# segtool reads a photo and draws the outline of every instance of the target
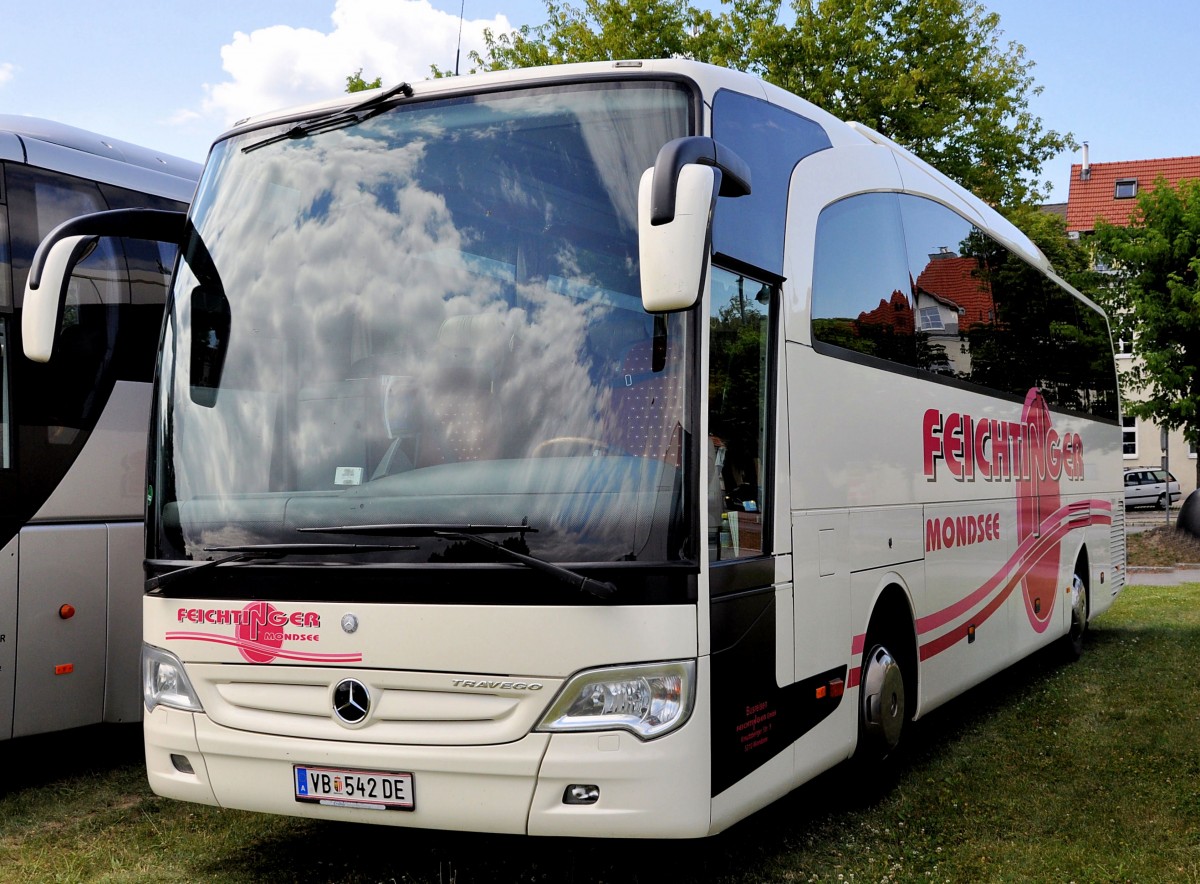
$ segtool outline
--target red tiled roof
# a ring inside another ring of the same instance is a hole
[[[1082,164],[1072,164],[1067,207],[1067,228],[1068,232],[1093,230],[1098,217],[1114,225],[1125,226],[1137,204],[1135,199],[1115,199],[1115,187],[1118,180],[1132,179],[1137,181],[1137,193],[1150,191],[1161,176],[1172,188],[1183,180],[1200,178],[1200,156],[1091,164],[1089,181],[1080,180]]]
[[[880,300],[878,307],[871,311],[860,313],[857,323],[874,326],[892,326],[896,334],[914,334],[914,316],[913,309],[908,298],[898,290],[892,293],[890,301]]]
[[[994,321],[995,306],[989,287],[980,281],[978,274],[978,261],[974,258],[949,255],[933,257],[915,281],[916,290],[927,294],[949,307],[960,310],[959,329],[965,331],[981,324],[989,324]],[[881,299],[876,309],[861,313],[857,319],[857,326],[891,326],[896,334],[912,334],[916,328],[914,310],[909,298],[899,291],[894,291],[889,300]]]
[[[982,323],[987,324],[993,322],[995,307],[990,288],[978,278],[978,261],[972,257],[951,256],[932,258],[916,279],[916,288],[953,303],[963,310],[959,321],[961,330],[967,330]]]

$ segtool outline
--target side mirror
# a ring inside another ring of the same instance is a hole
[[[215,406],[225,359],[228,349],[228,339],[231,326],[231,313],[229,303],[222,288],[218,285],[211,287],[196,286],[191,293],[191,335],[190,357],[191,398],[196,404],[210,408]]]
[[[182,243],[186,221],[186,213],[151,209],[123,209],[84,215],[64,222],[53,229],[39,245],[32,261],[24,295],[22,322],[23,351],[30,360],[44,363],[50,360],[60,323],[67,287],[74,267],[89,254],[98,237],[124,237],[176,243]]]
[[[654,166],[643,174],[639,190],[639,257],[643,307],[647,312],[658,313],[687,309],[697,302],[705,286],[711,250],[712,216],[718,196],[735,197],[751,193],[750,169],[738,155],[709,138],[697,136],[672,140],[660,150]]]
[[[34,285],[32,271],[25,291],[22,315],[22,340],[24,353],[32,362],[45,363],[50,360],[58,330],[61,324],[63,308],[72,271],[76,265],[88,255],[97,242],[97,236],[68,236],[52,243],[46,252],[40,285]]]

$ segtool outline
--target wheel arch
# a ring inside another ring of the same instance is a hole
[[[1080,576],[1085,586],[1090,593],[1092,580],[1091,569],[1091,558],[1086,540],[1080,544],[1075,554],[1074,573]]]
[[[1088,610],[1090,619],[1090,599],[1093,581],[1092,568],[1092,557],[1090,553],[1088,541],[1084,537],[1074,549],[1071,556],[1066,560],[1072,562],[1071,571],[1065,578],[1072,581],[1074,576],[1078,575],[1083,584],[1085,592],[1088,596]]]
[[[919,654],[915,610],[908,588],[899,575],[891,574],[883,581],[872,603],[864,636],[863,654],[869,653],[873,643],[886,643],[901,663],[905,683],[906,709],[908,720],[914,720],[920,707],[918,700],[920,684],[919,669]]]

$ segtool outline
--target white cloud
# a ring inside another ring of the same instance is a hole
[[[5,62],[7,63],[0,63],[0,87],[4,86],[13,79],[16,69],[14,64]]]
[[[427,0],[396,0],[385,5],[374,0],[338,0],[331,16],[331,32],[277,25],[247,33],[238,32],[220,51],[228,81],[205,85],[204,113],[226,126],[241,118],[289,106],[330,98],[345,91],[346,78],[361,67],[365,80],[381,77],[385,86],[407,80],[422,80],[430,76],[430,65],[435,63],[444,69],[453,69],[459,31],[458,16],[434,9]],[[471,49],[482,49],[484,27],[501,34],[513,29],[504,15],[491,20],[469,20],[462,23],[462,56],[464,60]]]
[[[196,111],[188,109],[179,109],[165,119],[169,125],[178,126],[182,126],[192,123],[201,119],[202,115]]]

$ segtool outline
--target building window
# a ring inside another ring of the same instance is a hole
[[[922,331],[943,331],[945,327],[938,308],[934,307],[923,307],[919,309],[920,325]]]
[[[1125,459],[1136,459],[1138,455],[1137,430],[1136,418],[1132,416],[1122,416],[1123,438],[1123,455]]]
[[[1127,359],[1132,357],[1132,342],[1123,337],[1119,337],[1114,341],[1115,356],[1118,358],[1125,358]]]
[[[1115,183],[1114,199],[1131,199],[1136,197],[1137,193],[1137,179],[1118,179]]]

